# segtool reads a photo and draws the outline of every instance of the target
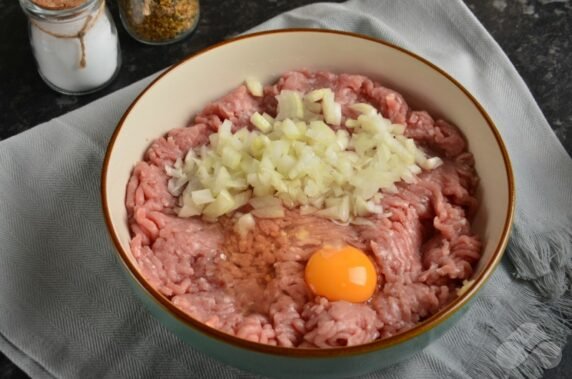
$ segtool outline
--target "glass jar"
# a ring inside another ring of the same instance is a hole
[[[118,0],[121,19],[124,26],[131,36],[137,40],[144,43],[153,45],[166,44],[176,42],[186,37],[195,30],[199,19],[200,9],[199,0]]]
[[[40,75],[49,86],[60,93],[78,95],[95,92],[110,83],[118,72],[121,62],[120,48],[115,25],[104,0],[20,0],[20,5],[28,17],[29,25],[30,42]]]

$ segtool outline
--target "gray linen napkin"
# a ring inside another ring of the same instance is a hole
[[[99,203],[99,174],[106,144],[122,112],[152,78],[148,78],[100,100],[0,143],[0,326],[0,350],[32,376],[40,378],[63,377],[244,377],[248,374],[218,363],[184,344],[152,318],[132,294],[114,258],[114,250],[106,234]],[[461,321],[444,336],[409,361],[372,374],[370,378],[437,377],[537,377],[560,361],[560,349],[570,331],[571,304],[570,300],[572,200],[572,162],[555,137],[529,91],[503,52],[460,0],[374,1],[357,0],[342,4],[316,4],[289,12],[259,26],[256,30],[283,27],[321,27],[354,31],[382,38],[412,50],[444,68],[472,91],[494,118],[508,146],[516,173],[518,197],[516,224],[509,248],[510,261],[505,259]]]

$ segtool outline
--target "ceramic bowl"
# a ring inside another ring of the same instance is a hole
[[[130,106],[116,128],[108,147],[102,174],[102,197],[104,214],[110,235],[117,249],[118,257],[135,292],[155,316],[189,345],[231,365],[254,372],[281,377],[345,377],[363,374],[398,362],[421,350],[451,327],[466,311],[471,301],[488,279],[501,259],[510,232],[515,198],[512,172],[508,155],[497,129],[485,111],[463,86],[442,70],[414,53],[382,41],[359,35],[335,31],[294,29],[264,32],[235,38],[206,49],[171,67],[147,87]],[[124,204],[127,181],[136,162],[142,159],[143,153],[153,140],[175,127],[186,126],[191,117],[209,102],[220,97],[243,82],[244,78],[252,75],[265,82],[270,82],[286,71],[301,68],[329,70],[336,72],[364,74],[402,93],[409,104],[418,109],[425,109],[457,125],[467,137],[481,181],[478,193],[481,203],[473,228],[482,237],[484,251],[470,287],[461,295],[436,314],[406,332],[387,339],[355,347],[310,350],[275,347],[250,342],[222,333],[196,321],[173,306],[169,300],[145,282],[130,251],[126,209]]]

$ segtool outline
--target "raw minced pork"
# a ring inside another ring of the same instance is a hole
[[[444,120],[434,120],[427,112],[411,110],[400,94],[363,76],[322,72],[295,71],[286,73],[275,84],[264,87],[264,97],[252,97],[243,85],[203,109],[187,127],[175,129],[152,143],[141,162],[136,165],[128,184],[126,202],[132,239],[130,245],[143,276],[176,306],[196,319],[212,327],[247,340],[287,347],[320,348],[355,345],[389,337],[409,329],[436,312],[454,298],[463,281],[470,278],[481,253],[481,242],[471,231],[470,220],[477,207],[475,192],[478,181],[472,156],[460,131]],[[226,118],[232,121],[234,130],[250,126],[249,119],[254,111],[276,114],[276,95],[284,89],[304,91],[325,87],[333,89],[337,102],[342,104],[343,118],[358,116],[347,106],[357,102],[368,102],[393,122],[406,125],[405,134],[427,151],[442,158],[445,163],[436,169],[422,172],[414,184],[399,183],[397,193],[385,193],[381,202],[388,215],[370,216],[371,225],[339,225],[329,220],[288,210],[282,219],[257,219],[255,228],[242,240],[235,232],[232,217],[221,217],[218,223],[207,223],[198,218],[179,218],[176,214],[177,199],[167,190],[168,176],[163,168],[184,157],[189,148],[208,143],[208,138]],[[331,241],[342,241],[361,249],[373,259],[378,275],[378,287],[368,303],[333,301],[312,294],[304,281],[305,263],[314,251]]]

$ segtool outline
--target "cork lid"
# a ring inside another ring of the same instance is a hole
[[[52,10],[56,10],[69,9],[77,7],[81,5],[88,0],[32,0],[33,3],[40,7]]]

